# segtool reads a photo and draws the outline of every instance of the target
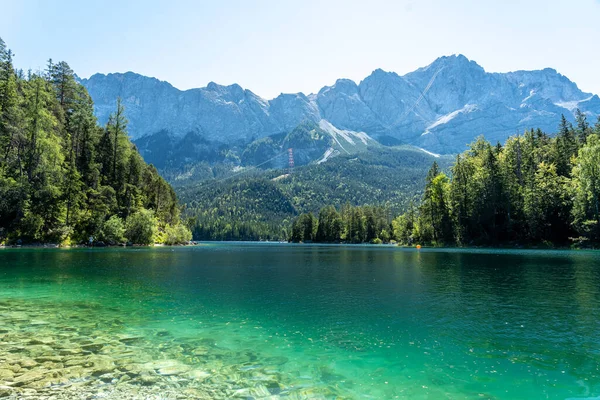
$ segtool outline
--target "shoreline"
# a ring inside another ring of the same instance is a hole
[[[137,248],[171,247],[178,248],[199,246],[205,244],[271,244],[303,246],[350,246],[377,247],[387,248],[394,247],[403,249],[426,250],[442,250],[446,249],[451,250],[519,250],[552,251],[598,251],[600,248],[594,247],[572,247],[560,246],[554,247],[546,246],[524,245],[515,244],[511,245],[481,246],[439,246],[421,245],[421,247],[387,243],[378,244],[368,243],[331,243],[319,242],[299,243],[280,241],[194,241],[188,244],[167,245],[163,244],[143,245],[112,245],[98,246],[76,245],[64,246],[55,243],[12,245],[8,245],[0,244],[0,250],[5,249],[79,249],[83,248],[92,249]]]

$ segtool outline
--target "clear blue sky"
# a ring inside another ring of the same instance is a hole
[[[282,92],[314,92],[342,77],[360,81],[378,67],[402,74],[428,64],[441,55],[461,53],[493,72],[553,67],[576,82],[583,90],[600,94],[600,0],[276,0],[162,1],[0,0],[0,35],[15,53],[17,67],[41,69],[48,58],[67,61],[80,76],[87,77],[97,72],[103,73],[132,71],[166,80],[181,89],[205,86],[210,81],[225,84],[237,83],[266,98],[272,98]]]

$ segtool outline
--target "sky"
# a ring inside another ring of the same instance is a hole
[[[237,83],[263,97],[272,98],[281,93],[316,92],[325,85],[333,85],[338,78],[347,78],[359,82],[377,68],[404,74],[429,64],[440,56],[460,53],[475,61],[491,73],[551,67],[573,80],[584,91],[600,94],[600,0],[232,0],[147,0],[141,1],[91,0],[0,0],[0,35],[15,54],[15,63],[18,68],[42,70],[48,58],[67,61],[79,76],[88,77],[94,74],[131,71],[167,81],[179,89],[202,87],[211,81],[226,85]]]

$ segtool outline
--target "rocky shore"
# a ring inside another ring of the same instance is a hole
[[[265,358],[251,350],[234,352],[217,346],[211,338],[174,338],[168,330],[145,331],[140,334],[128,332],[120,314],[103,306],[85,303],[63,304],[51,302],[15,299],[0,301],[0,398],[15,399],[213,399],[273,399],[344,398],[333,388],[296,385],[280,372],[279,367],[289,361],[284,357]]]

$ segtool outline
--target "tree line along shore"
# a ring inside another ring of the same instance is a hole
[[[309,213],[301,214],[293,223],[290,238],[293,242],[323,242],[378,243],[395,241],[403,245],[464,246],[496,246],[517,245],[555,247],[598,247],[600,243],[600,117],[594,125],[589,123],[585,114],[577,110],[575,127],[562,116],[557,134],[551,136],[538,129],[527,130],[524,134],[511,137],[503,144],[493,145],[481,137],[472,143],[467,151],[456,156],[454,164],[445,172],[434,162],[426,177],[424,193],[418,204],[411,203],[405,213],[390,221],[383,207],[342,207],[339,211],[331,206],[321,209],[317,218]]]

